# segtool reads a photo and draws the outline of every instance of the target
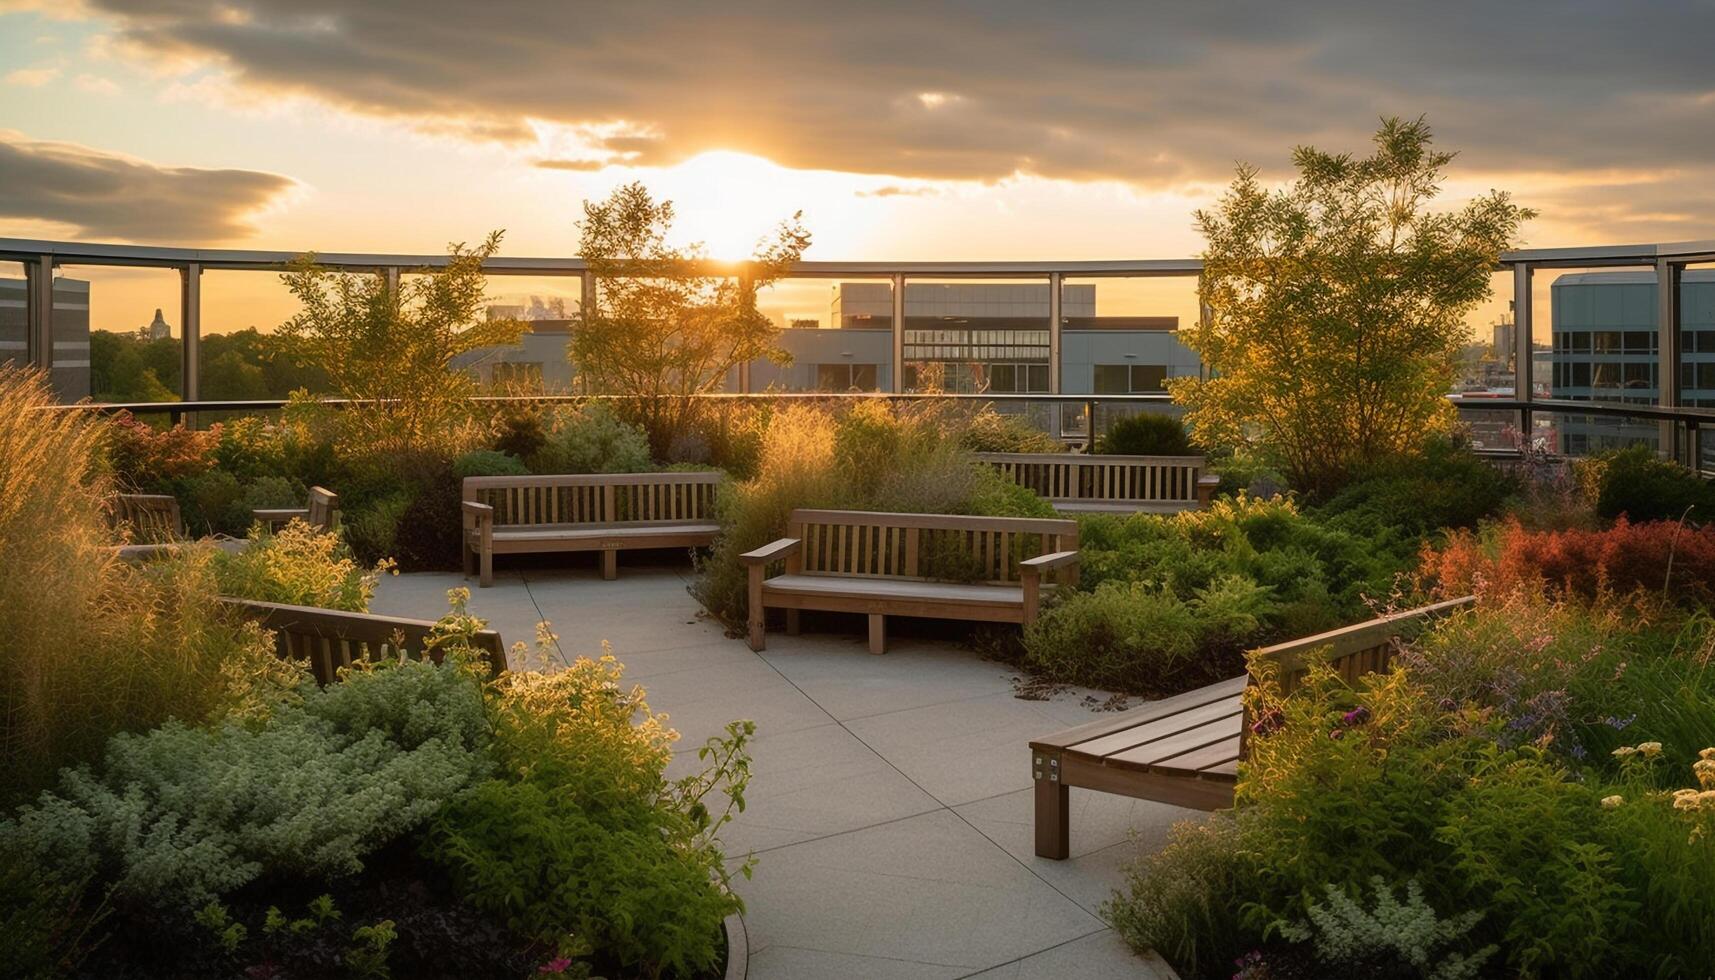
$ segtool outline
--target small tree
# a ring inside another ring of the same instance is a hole
[[[757,309],[755,292],[785,275],[811,241],[799,220],[801,212],[780,224],[736,274],[715,274],[701,244],[678,248],[666,243],[675,214],[671,201],[656,202],[640,182],[618,188],[604,203],[585,203],[579,251],[598,280],[597,299],[574,334],[569,353],[586,391],[637,396],[626,403],[626,410],[647,432],[654,452],[662,457],[695,416],[695,396],[717,390],[733,367],[759,358],[786,364],[790,356],[777,345],[779,328]]]
[[[1299,177],[1290,187],[1271,193],[1259,185],[1256,168],[1245,165],[1216,209],[1196,212],[1196,222],[1207,241],[1199,289],[1211,315],[1180,337],[1203,358],[1211,377],[1176,380],[1170,390],[1188,407],[1187,420],[1204,442],[1251,445],[1281,469],[1295,487],[1316,495],[1331,492],[1363,461],[1409,452],[1427,435],[1450,428],[1456,415],[1445,397],[1453,384],[1456,352],[1469,336],[1464,318],[1487,296],[1494,263],[1534,212],[1514,205],[1506,192],[1493,191],[1452,212],[1429,211],[1452,153],[1434,151],[1427,122],[1389,118],[1374,137],[1376,152],[1364,160],[1299,146],[1293,155]]]
[[[301,257],[281,279],[301,305],[301,311],[279,328],[278,335],[287,354],[326,370],[332,390],[340,396],[366,402],[342,414],[347,434],[369,451],[409,451],[435,445],[460,418],[465,399],[475,391],[474,378],[451,367],[456,357],[484,347],[516,343],[525,327],[517,321],[483,319],[486,284],[482,264],[497,251],[503,233],[495,231],[480,246],[451,245],[445,268],[422,271],[390,289],[384,275],[341,273],[318,266],[312,253]]]

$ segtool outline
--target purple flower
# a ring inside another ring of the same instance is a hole
[[[559,957],[540,966],[538,970],[538,974],[557,974],[562,973],[571,967],[573,961],[569,958],[563,957]]]
[[[1250,729],[1252,734],[1261,736],[1271,734],[1283,726],[1284,718],[1282,713],[1278,708],[1270,711],[1251,724]]]
[[[1351,726],[1358,725],[1363,723],[1368,720],[1370,713],[1366,707],[1360,706],[1345,713],[1342,719],[1344,725]]]

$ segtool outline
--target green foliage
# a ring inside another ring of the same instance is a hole
[[[530,471],[518,457],[500,450],[471,450],[456,458],[453,464],[453,473],[456,478],[462,480],[469,477],[527,475]]]
[[[1066,452],[1066,446],[1032,423],[1027,416],[996,411],[984,411],[976,414],[959,435],[962,447],[974,452],[1053,453]]]
[[[327,374],[317,366],[301,363],[287,353],[275,335],[249,328],[227,333],[206,333],[200,338],[202,361],[199,388],[202,398],[214,400],[253,400],[281,398],[300,388],[316,391],[328,391]],[[182,383],[181,339],[149,339],[136,332],[118,333],[97,329],[90,332],[92,398],[101,402],[153,402],[178,401]]]
[[[592,402],[576,408],[559,408],[550,415],[547,435],[539,450],[529,459],[530,467],[536,473],[565,474],[645,472],[654,469],[648,437],[642,428],[622,419],[606,403]]]
[[[1236,824],[1227,815],[1217,814],[1204,821],[1184,821],[1174,825],[1165,846],[1158,851],[1143,851],[1126,869],[1126,885],[1103,906],[1102,915],[1133,949],[1157,951],[1178,969],[1180,975],[1191,978],[1230,977],[1235,951],[1243,947],[1238,898],[1247,894],[1250,865],[1239,853],[1240,838]]]
[[[1175,399],[1187,405],[1187,421],[1204,441],[1230,446],[1252,445],[1280,467],[1294,487],[1320,496],[1333,492],[1365,461],[1406,453],[1424,434],[1450,428],[1455,414],[1444,396],[1454,380],[1455,355],[1468,338],[1467,316],[1489,293],[1490,270],[1533,212],[1517,207],[1502,191],[1480,196],[1455,212],[1430,211],[1453,155],[1433,149],[1430,129],[1423,120],[1386,119],[1375,137],[1376,153],[1364,159],[1300,146],[1292,153],[1299,178],[1284,190],[1268,192],[1254,167],[1244,165],[1218,206],[1195,216],[1206,241],[1199,290],[1212,315],[1178,334],[1210,370],[1207,377],[1175,379],[1170,385]]]
[[[516,343],[524,325],[510,320],[488,320],[484,315],[486,279],[482,264],[498,251],[501,235],[496,231],[474,249],[452,244],[446,266],[411,276],[390,287],[385,276],[338,273],[315,265],[313,255],[302,256],[281,279],[302,308],[276,332],[278,340],[291,356],[326,370],[333,392],[365,403],[351,406],[337,416],[346,452],[407,452],[446,446],[450,431],[468,422],[467,396],[475,390],[471,376],[450,367],[458,355],[487,346]]]
[[[59,788],[0,823],[0,848],[20,850],[70,879],[102,871],[113,883],[115,900],[140,909],[197,909],[268,872],[312,877],[354,874],[363,868],[363,856],[424,822],[461,791],[490,773],[487,726],[480,688],[454,658],[444,666],[412,661],[353,671],[340,683],[303,691],[299,700],[279,704],[261,727],[231,721],[209,728],[192,728],[173,720],[145,734],[114,736],[98,769],[66,770]]]
[[[1141,582],[1105,582],[1092,591],[1073,594],[1050,608],[1024,632],[1025,664],[1049,679],[1109,689],[1156,694],[1174,693],[1234,672],[1238,645],[1257,633],[1264,618],[1276,612],[1267,589],[1239,576],[1226,575],[1183,600],[1170,589]]]
[[[1596,475],[1596,510],[1600,517],[1612,520],[1623,515],[1634,523],[1658,520],[1676,521],[1684,519],[1697,523],[1715,522],[1715,486],[1678,462],[1658,457],[1649,447],[1640,445],[1618,451],[1593,462]]]
[[[641,688],[624,686],[622,668],[608,655],[598,660],[580,659],[558,674],[512,673],[500,678],[489,704],[500,776],[479,785],[442,812],[424,849],[448,869],[477,909],[506,919],[522,934],[549,944],[576,935],[619,963],[649,975],[695,976],[718,964],[721,921],[742,904],[725,886],[729,874],[715,836],[734,808],[741,809],[749,772],[746,746],[755,726],[738,722],[698,751],[705,771],[673,783],[663,775],[675,734],[650,712]],[[705,800],[716,789],[729,798],[728,812],[713,816]]]
[[[1472,528],[1500,513],[1506,502],[1522,490],[1519,480],[1451,440],[1437,438],[1427,441],[1417,453],[1393,458],[1355,469],[1352,481],[1314,511],[1326,526],[1368,538],[1407,560],[1416,553],[1424,537],[1447,528]]]
[[[412,497],[408,490],[398,489],[372,499],[365,505],[348,506],[345,511],[343,531],[355,555],[362,561],[377,561],[395,554],[398,529],[411,503]]]
[[[631,395],[626,410],[641,424],[657,457],[666,458],[676,437],[690,429],[698,408],[694,396],[718,390],[734,366],[761,358],[783,363],[787,354],[777,346],[778,327],[756,307],[756,294],[784,276],[811,242],[795,213],[744,264],[745,277],[686,273],[708,260],[700,245],[681,249],[668,243],[675,215],[672,201],[656,202],[640,182],[619,187],[605,202],[585,202],[578,253],[601,283],[594,305],[587,309],[567,351],[587,392]]]
[[[85,955],[87,941],[109,912],[103,903],[91,908],[84,902],[88,879],[65,879],[44,868],[34,856],[14,849],[0,849],[0,962],[5,976],[31,980],[49,980],[75,974]]]
[[[323,532],[295,519],[272,535],[258,526],[253,529],[243,548],[233,555],[217,550],[211,555],[219,594],[256,600],[359,612],[366,611],[382,574],[391,569],[391,562],[386,560],[370,569],[358,564],[336,532]]]
[[[1444,920],[1424,900],[1417,881],[1407,881],[1405,902],[1400,902],[1389,885],[1377,875],[1370,882],[1375,894],[1374,910],[1364,907],[1345,891],[1331,885],[1326,887],[1327,903],[1312,903],[1308,908],[1308,921],[1280,926],[1280,935],[1296,943],[1313,942],[1318,963],[1370,976],[1412,976],[1432,980],[1474,980],[1497,948],[1492,944],[1468,953],[1458,950],[1467,945],[1466,936],[1482,917],[1482,912],[1472,911]]]
[[[1176,416],[1145,411],[1118,419],[1110,425],[1108,432],[1097,441],[1095,451],[1100,454],[1121,455],[1169,456],[1195,455],[1200,451],[1192,443],[1183,423]]]
[[[1239,672],[1243,647],[1318,632],[1361,619],[1367,612],[1366,594],[1386,594],[1398,565],[1358,536],[1327,528],[1305,516],[1286,498],[1262,500],[1243,495],[1219,499],[1207,509],[1174,515],[1081,515],[1082,591],[1059,598],[1025,636],[1026,662],[1063,681],[1160,694]]]

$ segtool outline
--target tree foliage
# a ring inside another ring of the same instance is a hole
[[[640,182],[619,187],[604,203],[585,202],[579,250],[599,282],[596,299],[573,338],[570,353],[587,391],[637,396],[631,406],[657,454],[665,457],[673,439],[693,419],[696,395],[718,390],[733,367],[759,358],[785,364],[790,356],[777,345],[778,328],[756,308],[756,292],[783,277],[811,241],[800,221],[801,212],[782,222],[735,274],[714,271],[701,244],[679,247],[667,243],[675,215],[672,201],[656,202]]]
[[[326,369],[332,390],[340,396],[366,401],[360,410],[342,413],[356,445],[377,450],[409,451],[433,443],[459,411],[460,400],[473,393],[475,380],[451,367],[455,357],[487,346],[516,344],[525,326],[514,320],[483,320],[486,282],[482,264],[497,252],[502,236],[497,230],[476,247],[452,244],[445,267],[417,272],[390,288],[385,276],[341,273],[316,265],[314,254],[302,256],[281,279],[301,305],[300,312],[279,327],[278,336],[290,355]]]
[[[1374,136],[1375,152],[1364,159],[1300,146],[1292,154],[1299,177],[1284,190],[1266,191],[1252,166],[1244,165],[1216,208],[1195,214],[1207,242],[1199,290],[1212,315],[1180,335],[1210,369],[1210,378],[1175,380],[1172,391],[1188,407],[1187,420],[1203,440],[1258,448],[1299,488],[1316,495],[1334,491],[1358,463],[1411,451],[1426,434],[1450,428],[1455,415],[1444,397],[1453,382],[1456,351],[1469,338],[1465,318],[1488,295],[1491,269],[1533,211],[1514,205],[1507,193],[1493,190],[1452,211],[1431,210],[1453,153],[1436,150],[1426,121],[1389,118]]]

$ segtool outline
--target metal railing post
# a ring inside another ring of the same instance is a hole
[[[1681,266],[1666,258],[1655,261],[1657,296],[1657,404],[1663,407],[1677,407],[1682,401],[1683,380],[1681,376],[1682,349]],[[1659,439],[1663,450],[1674,460],[1680,460],[1681,449],[1676,426],[1671,422],[1662,422]]]
[[[188,263],[179,269],[180,278],[181,366],[181,398],[187,402],[200,401],[200,349],[201,331],[200,286],[201,266],[197,263]],[[196,419],[193,412],[187,420],[190,427],[195,427]]]
[[[1049,393],[1058,394],[1062,392],[1062,273],[1054,272],[1048,275],[1049,301],[1048,309],[1049,323]]]
[[[25,263],[27,286],[26,309],[26,356],[28,363],[51,377],[53,362],[53,273],[55,262],[54,256],[43,254],[36,261]]]
[[[1532,443],[1533,418],[1529,403],[1534,400],[1533,355],[1533,268],[1529,262],[1519,262],[1512,265],[1514,292],[1513,306],[1514,330],[1515,398],[1523,404],[1518,415],[1521,446],[1528,448]]]
[[[891,290],[892,366],[892,393],[902,393],[906,390],[904,374],[904,342],[905,294],[906,282],[904,274],[896,273],[891,276]]]

